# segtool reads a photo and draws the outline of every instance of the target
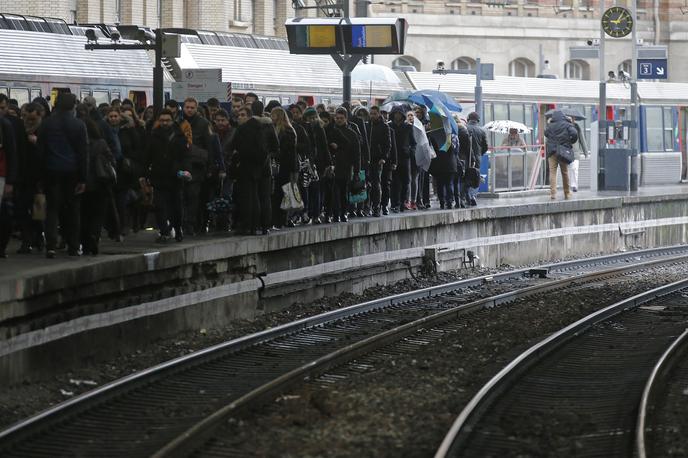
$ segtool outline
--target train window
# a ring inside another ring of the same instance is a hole
[[[30,92],[31,94],[31,99],[33,102],[33,100],[42,96],[42,92],[40,88],[32,88]]]
[[[11,28],[4,18],[3,15],[0,14],[0,29],[11,29]]]
[[[275,101],[281,104],[281,103],[278,97],[274,96],[266,96],[265,99],[265,106],[274,101]]]
[[[68,35],[72,35],[70,28],[64,20],[57,19],[53,18],[46,18],[45,20],[53,33]]]
[[[493,120],[509,120],[508,108],[507,104],[501,103],[493,103]]]
[[[120,92],[118,91],[112,91],[111,95],[112,97],[111,101],[112,100],[116,100],[115,99],[119,100],[120,98]]]
[[[291,103],[291,98],[289,97],[281,97],[282,106],[283,105],[287,105]]]
[[[94,90],[93,92],[93,96],[96,100],[96,104],[99,105],[102,103],[108,103],[110,102],[109,98],[109,94],[107,90]]]
[[[17,100],[18,106],[22,107],[21,106],[26,103],[30,103],[30,94],[28,88],[10,88],[9,98]]]
[[[530,126],[530,121],[525,119],[524,105],[520,104],[509,104],[509,118],[507,119],[514,121],[522,123]]]
[[[0,87],[0,93],[5,95],[7,96],[9,94],[8,89],[7,87]]]
[[[663,118],[662,107],[646,107],[645,112],[645,118],[647,141],[647,147],[648,151],[664,151]]]
[[[31,17],[26,17],[27,24],[28,24],[31,30],[39,32],[52,33],[52,31],[47,23],[43,18]]]
[[[80,92],[80,99],[82,102],[85,98],[86,97],[91,95],[91,90],[89,89],[82,89]]]
[[[674,147],[673,120],[674,118],[672,108],[663,108],[664,120],[664,151],[674,151]]]
[[[18,30],[29,31],[31,30],[27,22],[22,16],[5,14],[4,18],[10,29],[14,30]]]

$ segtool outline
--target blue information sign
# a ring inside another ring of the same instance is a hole
[[[668,79],[668,59],[638,59],[637,78],[638,80],[647,79]]]

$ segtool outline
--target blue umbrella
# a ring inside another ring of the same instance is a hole
[[[425,105],[424,101],[426,97],[441,102],[449,111],[458,112],[462,112],[462,107],[451,97],[446,93],[436,90],[431,90],[421,90],[414,92],[408,96],[408,100],[415,103]]]
[[[429,134],[437,135],[439,130],[440,137],[435,137],[440,145],[440,151],[447,152],[454,142],[451,140],[458,139],[458,126],[453,118],[449,109],[440,101],[423,95],[424,102],[422,105],[426,106],[430,122]]]

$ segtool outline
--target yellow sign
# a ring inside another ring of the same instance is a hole
[[[334,47],[336,43],[335,31],[335,27],[329,25],[325,26],[313,25],[309,27],[308,44],[310,47],[323,48],[327,48]]]

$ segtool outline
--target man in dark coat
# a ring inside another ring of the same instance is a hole
[[[370,154],[369,180],[371,184],[371,194],[370,198],[373,212],[373,216],[379,217],[381,214],[381,200],[384,188],[388,195],[391,178],[391,169],[385,165],[389,162],[392,147],[391,138],[391,129],[384,121],[381,115],[379,107],[373,106],[370,110],[370,120],[367,126],[367,131],[369,136]]]
[[[238,173],[237,188],[241,231],[246,235],[255,235],[257,228],[261,227],[263,234],[268,234],[272,219],[271,204],[271,196],[272,180],[270,162],[272,157],[276,155],[279,148],[278,139],[270,118],[260,116],[264,108],[260,101],[255,101],[250,107],[244,106],[237,113],[239,125],[233,140],[233,149],[237,151],[238,161]]]
[[[68,93],[62,93],[58,95],[54,112],[44,120],[38,132],[38,147],[44,173],[42,180],[46,195],[47,211],[45,232],[46,236],[47,258],[54,258],[56,253],[59,214],[66,218],[60,223],[67,241],[69,256],[80,256],[80,207],[81,195],[84,191],[88,175],[88,137],[85,124],[75,116],[76,95]]]
[[[391,126],[395,140],[397,157],[397,166],[392,178],[391,204],[393,212],[411,210],[410,202],[408,201],[410,193],[411,167],[411,156],[415,154],[415,150],[416,144],[413,133],[413,126],[407,123],[406,112],[400,107],[394,107],[390,114],[392,121]]]
[[[14,184],[17,179],[19,171],[15,130],[11,121],[5,119],[5,115],[9,102],[7,98],[4,94],[0,94],[0,134],[0,258],[6,257],[6,247],[9,241],[12,225],[12,216],[9,211],[10,207],[10,201],[13,197],[14,188]]]
[[[561,168],[562,181],[565,199],[570,199],[571,195],[568,173],[568,164],[560,160],[556,153],[559,147],[571,149],[578,139],[578,133],[576,129],[560,110],[553,112],[550,120],[545,130],[546,144],[546,151],[549,168],[550,188],[550,196],[552,200],[556,200],[557,176],[557,167]]]
[[[154,199],[157,223],[160,230],[158,243],[165,243],[169,238],[173,227],[175,231],[175,237],[177,241],[183,241],[183,214],[184,210],[183,199],[184,186],[187,175],[182,172],[188,172],[190,167],[188,150],[189,146],[188,141],[180,127],[174,120],[175,115],[171,110],[163,109],[158,117],[158,127],[152,129],[147,146],[147,160],[148,178],[153,186],[155,194]]]
[[[328,139],[330,143],[330,148],[334,157],[335,170],[334,191],[334,222],[344,222],[348,221],[347,215],[349,187],[350,179],[358,180],[360,168],[360,141],[357,133],[349,127],[347,110],[341,107],[336,110],[334,126],[328,132]]]
[[[469,167],[473,167],[480,169],[482,155],[488,151],[489,147],[487,141],[487,135],[485,131],[480,125],[480,117],[477,112],[473,112],[468,115],[468,122],[467,126],[468,132],[471,138],[471,153],[469,160],[466,164],[466,171]],[[475,191],[464,184],[462,191],[462,193],[472,207],[477,205],[477,204],[474,194]]]

